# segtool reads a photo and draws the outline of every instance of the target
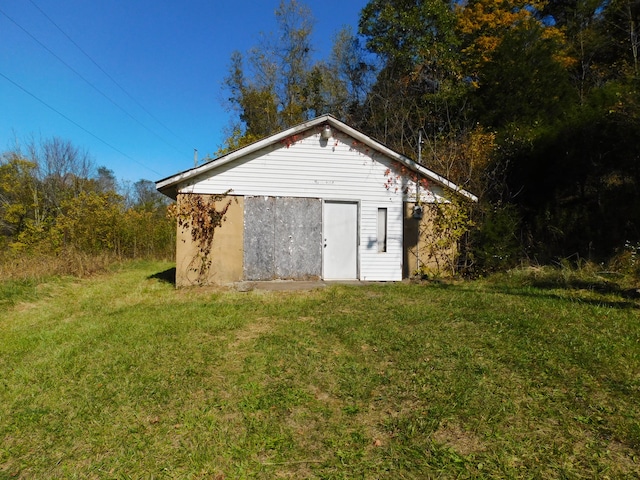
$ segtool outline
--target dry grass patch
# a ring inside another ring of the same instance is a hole
[[[486,446],[478,436],[474,433],[464,429],[459,425],[445,422],[433,433],[433,440],[454,450],[458,455],[465,456],[479,453],[485,450]]]

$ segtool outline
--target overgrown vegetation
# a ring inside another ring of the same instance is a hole
[[[636,291],[596,271],[540,268],[514,271],[490,279],[457,283],[337,285],[306,292],[278,292],[172,288],[169,263],[135,263],[109,274],[82,280],[67,278],[35,285],[26,283],[1,288],[0,319],[0,478],[344,478],[634,478],[640,475],[640,300]]]
[[[111,171],[104,167],[96,168],[90,155],[67,141],[55,137],[37,142],[28,142],[25,148],[4,152],[0,158],[0,274],[5,278],[32,278],[50,274],[63,274],[84,275],[98,271],[114,261],[138,258],[172,258],[175,240],[175,224],[173,219],[167,218],[167,200],[155,190],[154,182],[141,180],[131,185],[118,183]]]

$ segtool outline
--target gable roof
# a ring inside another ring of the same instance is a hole
[[[405,166],[410,170],[474,202],[478,201],[477,196],[458,186],[444,177],[432,171],[357,130],[347,125],[331,115],[327,114],[297,125],[231,152],[204,164],[184,171],[156,182],[156,187],[158,191],[175,200],[177,196],[179,185],[188,180],[214,170],[232,161],[245,156],[261,149],[318,126],[327,125],[351,137],[372,149],[381,153]]]

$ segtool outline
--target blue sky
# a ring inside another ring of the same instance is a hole
[[[18,0],[0,3],[0,151],[11,150],[16,143],[57,136],[87,150],[97,165],[112,169],[119,180],[134,182],[140,179],[158,180],[193,166],[193,149],[197,148],[200,159],[215,152],[220,145],[230,117],[223,104],[222,82],[227,72],[233,50],[244,52],[259,43],[260,34],[276,31],[275,11],[280,0]],[[324,0],[320,2],[307,2],[315,18],[313,41],[316,58],[327,58],[334,34],[344,25],[351,25],[356,32],[360,12],[367,0]],[[67,38],[65,33],[90,56],[91,61]],[[93,60],[110,76],[105,75]],[[126,92],[112,81],[110,75]]]

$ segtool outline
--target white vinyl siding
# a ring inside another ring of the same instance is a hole
[[[361,202],[360,255],[360,280],[381,281],[402,281],[403,213],[403,203],[388,203],[383,206],[387,209],[387,251],[383,253],[378,253],[377,236],[377,228],[378,210],[381,204],[377,202]]]
[[[416,191],[412,180],[394,182],[388,190],[384,185],[394,173],[385,174],[393,167],[391,160],[379,153],[355,144],[352,138],[340,133],[337,139],[333,137],[322,147],[318,133],[299,139],[288,147],[277,143],[221,166],[204,174],[201,178],[194,178],[180,191],[199,193],[223,193],[230,189],[234,195],[300,197],[307,197],[358,201],[362,200],[379,201],[402,201],[404,188],[408,187],[410,192]],[[432,192],[438,195],[442,190],[438,188],[431,191],[421,191],[428,202]]]

